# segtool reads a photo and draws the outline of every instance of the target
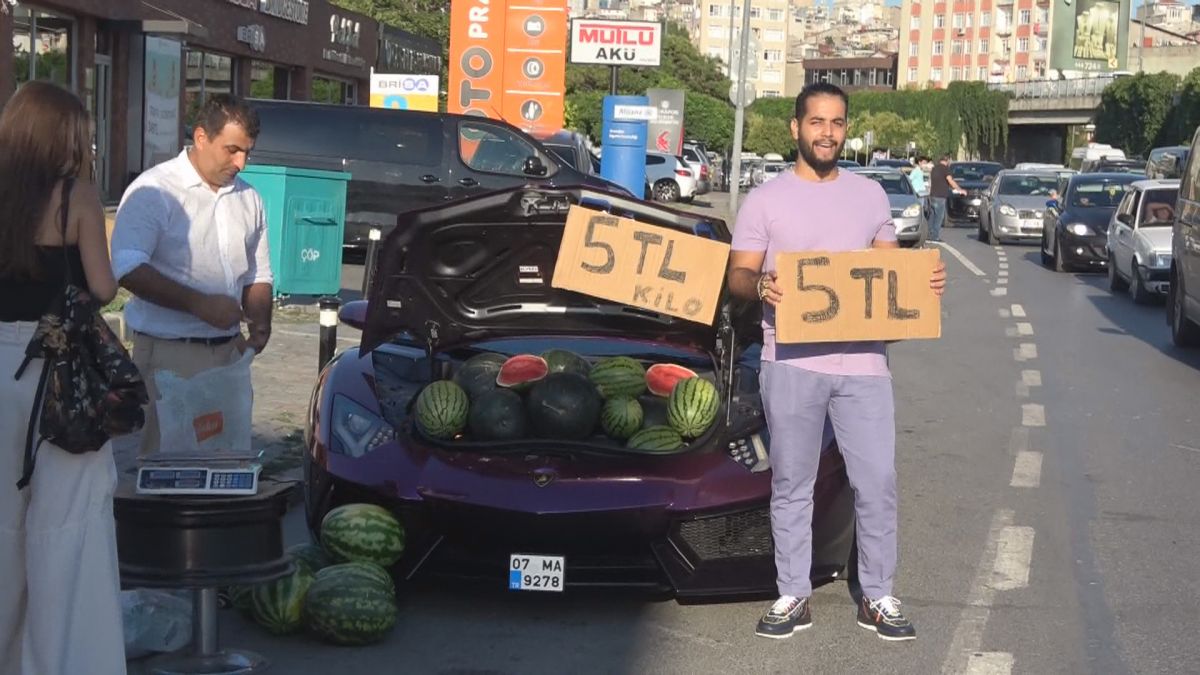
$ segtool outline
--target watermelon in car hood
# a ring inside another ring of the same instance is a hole
[[[715,327],[588,296],[550,286],[569,207],[576,204],[726,242],[731,238],[724,221],[669,209],[649,202],[586,189],[522,187],[499,191],[399,215],[398,224],[382,245],[370,294],[362,346],[362,354],[402,333],[433,351],[492,338],[531,335],[568,335],[644,339],[714,352],[718,331]],[[736,303],[734,324],[752,326],[758,315],[750,303]],[[754,331],[737,331],[749,337]]]

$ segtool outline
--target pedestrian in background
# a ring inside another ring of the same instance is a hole
[[[112,239],[113,270],[120,283],[134,295],[125,309],[126,324],[134,331],[133,359],[143,374],[150,399],[141,447],[142,455],[159,451],[159,427],[155,406],[158,393],[153,375],[165,369],[185,378],[235,362],[248,347],[261,354],[271,335],[272,283],[264,209],[259,193],[237,175],[245,166],[259,131],[258,115],[241,100],[224,94],[211,96],[202,104],[191,145],[177,156],[144,172],[127,189],[119,207]],[[240,332],[243,318],[249,327],[247,337]]]
[[[951,158],[949,154],[944,154],[932,170],[930,180],[930,196],[932,211],[929,226],[929,241],[941,241],[941,230],[945,222],[947,210],[947,199],[952,192],[958,194],[965,194],[965,190],[960,187],[950,173],[950,164]]]
[[[927,188],[925,177],[925,157],[918,157],[914,163],[914,167],[909,174],[909,178],[914,190],[918,196],[924,196]]]
[[[898,247],[888,197],[878,183],[851,172],[840,172],[836,164],[846,137],[848,98],[844,91],[829,83],[810,84],[797,96],[791,130],[799,150],[795,169],[751,192],[738,214],[733,240],[728,283],[735,296],[764,302],[760,389],[771,440],[772,497],[770,505],[779,597],[758,622],[756,635],[781,639],[810,626],[813,493],[826,418],[831,419],[854,494],[859,577],[863,594],[857,611],[857,623],[890,641],[915,639],[915,630],[892,591],[897,562],[897,499],[895,465],[895,422],[892,384],[883,342],[799,344],[775,342],[775,310],[783,294],[776,282],[775,260],[778,253],[809,251],[842,251]],[[945,283],[945,267],[939,264],[929,284],[939,295]]]
[[[78,96],[54,84],[34,81],[21,86],[0,114],[0,569],[5,574],[0,589],[0,673],[7,675],[112,675],[126,672],[113,503],[117,474],[110,442],[95,452],[72,454],[46,441],[38,448],[38,469],[25,490],[13,487],[22,472],[25,447],[43,363],[37,358],[15,379],[39,320],[63,294],[67,273],[101,305],[111,301],[118,289],[109,262],[103,210],[94,177],[90,118]]]

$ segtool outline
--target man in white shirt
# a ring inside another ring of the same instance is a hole
[[[159,450],[159,428],[154,402],[158,397],[153,375],[163,369],[185,377],[234,362],[248,347],[261,354],[271,336],[272,282],[265,217],[261,196],[237,175],[244,167],[260,128],[256,113],[240,100],[228,95],[212,95],[204,102],[193,135],[193,146],[142,174],[127,188],[118,210],[111,243],[114,275],[134,296],[125,308],[126,324],[135,332],[133,358],[143,375],[151,398],[140,453],[148,454]],[[243,337],[240,323],[245,319],[249,333]]]

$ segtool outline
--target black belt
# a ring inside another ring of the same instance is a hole
[[[237,335],[226,336],[206,338],[193,337],[171,338],[166,338],[151,336],[158,340],[191,344],[197,344],[211,347],[223,345],[228,343],[235,339]]]

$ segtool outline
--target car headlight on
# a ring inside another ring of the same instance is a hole
[[[1004,216],[1016,217],[1017,211],[1011,206],[1007,204],[1002,204],[999,209],[999,213]]]
[[[1092,230],[1088,225],[1080,223],[1075,223],[1067,226],[1067,231],[1078,236],[1085,236],[1093,234]]]
[[[919,216],[921,212],[921,206],[919,203],[915,203],[905,208],[901,215],[904,218],[914,218]]]
[[[360,457],[395,438],[395,430],[382,418],[345,396],[339,394],[334,396],[332,410],[331,435],[331,451],[351,457]]]

